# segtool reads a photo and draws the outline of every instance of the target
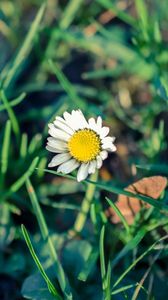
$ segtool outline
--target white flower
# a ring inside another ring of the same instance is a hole
[[[102,119],[99,115],[98,119],[90,118],[87,122],[83,114],[80,110],[74,110],[70,113],[64,111],[63,118],[58,116],[56,117],[54,122],[49,124],[49,135],[52,136],[48,138],[46,149],[56,154],[51,161],[48,166],[53,167],[59,166],[57,171],[62,173],[67,174],[78,168],[77,176],[77,180],[80,181],[84,180],[88,175],[94,173],[97,169],[101,168],[103,161],[108,157],[108,152],[112,152],[116,151],[116,147],[113,143],[116,137],[107,136],[109,132],[109,128],[102,125]]]

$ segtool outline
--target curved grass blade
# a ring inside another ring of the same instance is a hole
[[[31,255],[38,269],[45,281],[50,292],[57,300],[61,300],[63,299],[58,292],[55,287],[50,280],[47,275],[36,254],[33,247],[27,231],[24,225],[21,225],[22,232],[27,245]]]
[[[49,234],[48,228],[45,220],[34,189],[29,178],[26,181],[26,185],[33,208],[35,214],[39,225],[42,236],[45,242],[47,243],[51,258],[56,270],[56,275],[62,291],[67,299],[71,299],[71,294],[69,284],[67,280],[63,269],[61,264],[60,263],[51,238]]]
[[[139,194],[135,194],[127,191],[117,186],[112,185],[112,183],[108,184],[108,185],[106,184],[89,180],[84,180],[83,183],[91,183],[97,186],[97,188],[119,195],[122,194],[130,197],[135,198],[135,202],[137,198],[138,199],[141,200],[157,208],[158,209],[168,211],[168,205],[162,202],[146,196]],[[62,174],[58,172],[46,169],[44,169],[45,172],[62,177],[68,178],[76,181],[76,177],[75,176]]]
[[[26,95],[26,93],[22,93],[22,94],[13,100],[12,100],[9,102],[9,106],[12,107],[16,106],[21,103],[24,99]],[[0,111],[2,111],[6,109],[6,107],[3,103],[1,106],[0,104]]]
[[[14,183],[13,183],[9,189],[10,190],[3,194],[2,195],[0,201],[2,201],[10,196],[14,193],[18,191],[23,185],[27,179],[28,178],[31,176],[37,165],[39,160],[39,157],[35,157],[30,166],[26,172]]]

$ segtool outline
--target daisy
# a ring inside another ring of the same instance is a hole
[[[116,151],[116,147],[114,144],[115,137],[107,136],[109,132],[109,128],[102,125],[102,118],[99,116],[97,119],[91,118],[87,121],[83,114],[80,110],[74,110],[70,113],[64,111],[63,117],[56,116],[54,122],[48,125],[49,129],[49,135],[47,144],[46,149],[51,152],[56,153],[47,167],[54,167],[58,166],[57,171],[66,174],[70,173],[78,168],[77,175],[77,181],[81,181],[85,179],[89,174],[95,173],[96,169],[101,168],[103,161],[108,157],[108,152],[112,152]]]

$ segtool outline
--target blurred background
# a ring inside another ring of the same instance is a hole
[[[30,200],[29,193],[25,185],[25,176],[31,176],[31,180],[59,255],[70,281],[75,299],[102,299],[100,268],[98,254],[87,274],[85,283],[77,279],[92,251],[98,248],[97,244],[102,224],[106,224],[105,257],[112,260],[126,245],[130,239],[124,232],[120,222],[113,222],[105,196],[117,200],[116,195],[98,189],[94,196],[97,218],[95,235],[91,219],[87,221],[86,227],[78,238],[68,242],[66,238],[66,231],[72,227],[84,196],[85,185],[43,172],[51,155],[45,150],[47,134],[47,124],[66,110],[81,109],[87,118],[101,115],[106,125],[110,127],[110,133],[116,137],[117,152],[109,155],[100,172],[98,180],[122,188],[143,177],[157,175],[168,176],[168,152],[167,146],[168,122],[168,26],[167,1],[151,0],[144,1],[122,0],[94,0],[49,0],[45,2],[38,0],[0,0],[0,153],[1,157],[0,190],[0,300],[33,299],[38,300],[53,299],[47,290],[38,294],[44,283],[35,266],[24,241],[20,227],[23,223],[31,235],[31,239],[45,269],[51,267],[51,261],[48,255],[46,246],[43,242]],[[150,254],[127,275],[123,285],[130,285],[140,281],[150,268],[150,274],[145,282],[145,293],[142,288],[135,297],[132,289],[114,295],[112,299],[158,299],[166,299],[168,290],[167,277],[168,268],[167,261],[167,249],[165,246],[153,269],[151,265],[157,254]],[[115,267],[113,276],[117,278],[137,256],[143,253],[147,247],[165,235],[167,231],[167,215],[154,208],[144,219],[137,218],[132,225],[132,218],[127,220],[131,225],[131,237],[139,236],[129,252],[125,249],[119,264]],[[166,204],[166,192],[161,195]],[[140,211],[136,207],[126,209]],[[40,161],[35,161],[38,155]],[[142,229],[146,228],[142,235]]]

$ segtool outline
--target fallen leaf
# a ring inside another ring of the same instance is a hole
[[[154,176],[150,177],[146,177],[128,186],[125,190],[136,194],[139,194],[150,197],[154,199],[158,199],[166,187],[167,185],[167,179],[166,177],[158,176]],[[117,200],[115,204],[124,216],[128,223],[128,224],[132,224],[134,220],[135,216],[140,210],[143,207],[149,208],[150,206],[149,204],[141,201],[135,198],[123,195],[119,195]],[[111,222],[116,224],[121,222],[120,218],[118,216],[110,206],[106,211],[106,215],[110,218]]]

